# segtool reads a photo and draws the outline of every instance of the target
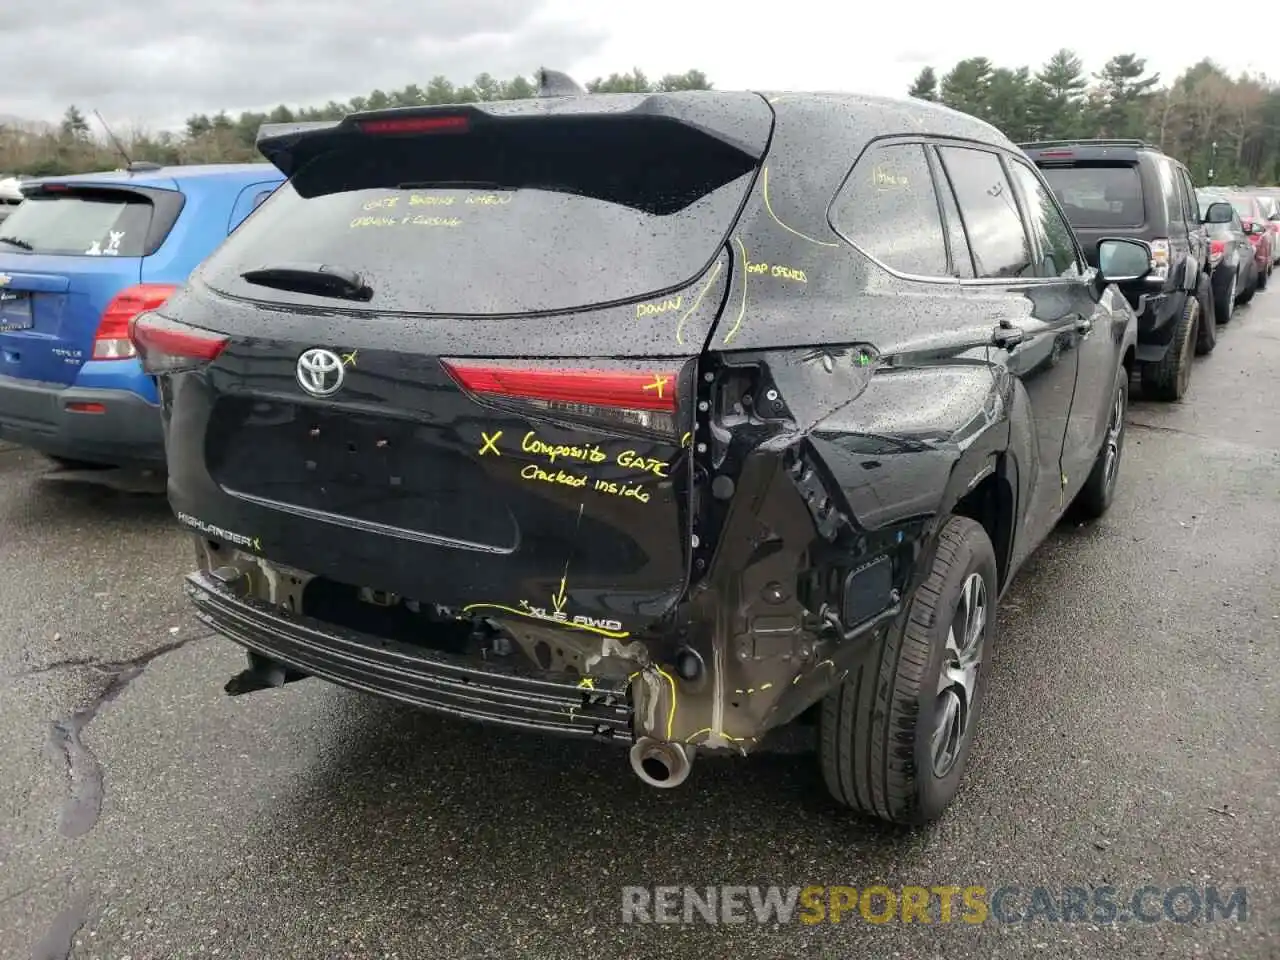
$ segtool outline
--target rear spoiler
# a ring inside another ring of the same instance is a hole
[[[681,124],[693,128],[757,160],[766,152],[773,114],[763,97],[756,93],[708,91],[649,94],[583,94],[545,95],[528,99],[442,106],[394,108],[350,114],[341,120],[261,124],[256,141],[258,152],[288,179],[314,158],[340,147],[353,145],[369,135],[389,136],[454,135],[481,128],[494,129],[497,125],[560,121],[648,119]],[[547,92],[564,89],[555,77],[545,77]],[[761,131],[762,118],[768,117],[767,129]]]

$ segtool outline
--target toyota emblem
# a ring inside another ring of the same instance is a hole
[[[317,397],[328,397],[339,391],[344,383],[345,375],[343,360],[336,352],[322,348],[313,348],[305,351],[299,358],[297,363],[296,376],[299,384],[307,393]]]

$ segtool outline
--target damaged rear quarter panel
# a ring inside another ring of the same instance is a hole
[[[991,346],[991,313],[956,284],[903,281],[878,268],[831,230],[826,214],[834,192],[865,143],[865,134],[849,130],[847,143],[829,142],[811,152],[775,147],[770,155],[804,162],[772,162],[759,181],[732,242],[735,259],[722,313],[704,355],[695,442],[697,468],[693,585],[682,615],[681,631],[710,668],[700,687],[679,686],[674,739],[747,751],[768,729],[791,720],[827,692],[904,612],[905,602],[928,569],[936,524],[976,483],[997,470],[1016,487],[1018,470],[1002,456],[1010,445],[1009,412],[1018,392]],[[793,112],[778,102],[777,145],[802,135],[809,101],[801,101]]]

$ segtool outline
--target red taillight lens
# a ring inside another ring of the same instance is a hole
[[[1069,150],[1057,150],[1053,151],[1042,151],[1039,156],[1043,158],[1064,158],[1074,156],[1074,152]]]
[[[522,364],[444,360],[443,365],[452,378],[467,392],[509,405],[513,402],[549,415],[565,415],[578,420],[605,421],[671,436],[676,432],[679,368],[665,367],[649,370],[615,370],[533,367]]]
[[[123,290],[112,299],[102,314],[93,345],[92,356],[94,360],[128,359],[138,355],[130,338],[130,323],[139,314],[162,306],[177,288],[173,285],[161,284],[137,284]]]
[[[147,373],[161,375],[197,368],[216,359],[227,346],[228,337],[173,323],[155,314],[143,313],[134,318],[129,334]]]
[[[1225,251],[1225,241],[1216,239],[1210,241],[1210,254],[1211,258],[1221,258]]]
[[[1241,223],[1244,229],[1247,231],[1252,230],[1253,220],[1250,218],[1241,217]]]
[[[357,126],[360,131],[367,134],[373,134],[467,132],[469,128],[469,120],[466,116],[450,115],[441,116],[395,117],[357,121]]]

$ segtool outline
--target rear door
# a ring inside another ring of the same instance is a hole
[[[93,358],[93,341],[106,306],[120,290],[140,281],[142,259],[160,245],[181,205],[180,195],[170,191],[93,183],[82,184],[51,183],[29,192],[26,200],[0,227],[0,375],[42,382],[71,384],[84,363]]]
[[[592,629],[623,633],[668,611],[687,583],[693,477],[687,452],[697,360],[719,313],[732,267],[726,246],[768,141],[773,115],[762,98],[745,94],[702,98],[601,98],[597,113],[575,101],[397,114],[263,147],[292,175],[197,273],[192,294],[174,302],[181,320],[228,334],[231,344],[204,376],[209,423],[189,441],[229,499],[220,506],[192,503],[189,514],[253,529],[267,555],[348,585],[375,584],[417,599],[484,612],[551,618]],[[321,263],[365,288],[304,279]]]

